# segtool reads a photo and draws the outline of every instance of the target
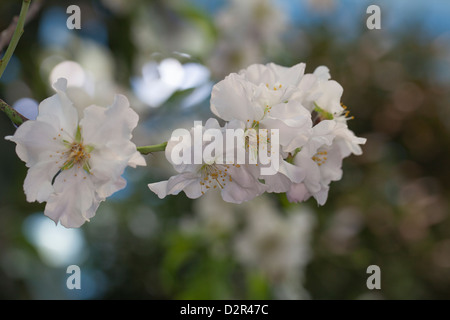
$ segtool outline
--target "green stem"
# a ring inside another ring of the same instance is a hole
[[[8,47],[3,57],[0,61],[0,78],[1,78],[16,48],[21,36],[24,31],[23,27],[24,27],[26,15],[31,2],[31,0],[23,0],[21,9],[19,17],[15,31]]]
[[[1,99],[0,100],[0,110],[4,112],[10,119],[15,125],[19,126],[24,122],[28,120],[28,119],[19,113],[10,106],[5,102]]]
[[[149,146],[137,147],[137,151],[141,152],[140,153],[145,155],[150,153],[153,152],[164,151],[167,145],[167,141],[163,143]]]

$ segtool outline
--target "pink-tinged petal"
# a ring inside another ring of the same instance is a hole
[[[78,228],[92,217],[98,205],[103,199],[97,196],[95,192],[95,187],[89,175],[83,169],[70,169],[60,173],[55,180],[54,186],[55,192],[49,196],[45,209],[44,214],[51,218],[56,223],[60,222],[65,228]]]
[[[289,191],[286,193],[289,202],[302,202],[308,200],[311,195],[304,184],[300,183],[301,184],[292,184]]]

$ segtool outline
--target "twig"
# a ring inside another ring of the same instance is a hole
[[[7,66],[9,61],[13,54],[22,34],[24,31],[23,27],[24,27],[26,15],[28,11],[30,4],[31,0],[23,0],[21,9],[18,21],[13,36],[5,53],[3,57],[0,61],[0,79]]]
[[[28,120],[29,119],[25,117],[14,109],[1,99],[0,100],[0,111],[3,111],[10,119],[16,126],[19,126],[24,122]]]
[[[0,51],[1,53],[8,44],[9,44],[13,36],[14,31],[17,25],[18,20],[19,16],[15,16],[9,26],[4,30],[0,33]],[[34,0],[31,4],[26,17],[25,24],[26,25],[36,16],[42,6],[43,2],[43,0]]]
[[[156,145],[147,146],[137,147],[137,151],[141,152],[140,153],[145,155],[150,153],[153,152],[164,151],[167,145],[167,142],[166,142]]]

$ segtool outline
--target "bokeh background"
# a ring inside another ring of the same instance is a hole
[[[126,0],[76,1],[81,10],[81,30],[68,30],[66,26],[68,1],[34,1],[32,15],[13,58],[0,82],[0,97],[26,114],[33,111],[38,102],[53,94],[50,83],[60,76],[70,76],[69,85],[86,89],[94,100],[105,105],[111,102],[115,92],[126,94],[140,117],[140,124],[133,134],[136,145],[156,144],[167,140],[174,128],[190,128],[194,121],[210,118],[209,99],[212,86],[226,75],[254,63],[273,62],[288,66],[306,61],[308,73],[321,65],[329,66],[333,78],[344,86],[343,100],[355,118],[348,124],[356,134],[368,139],[362,156],[345,158],[343,180],[331,184],[329,199],[322,208],[312,199],[302,204],[290,204],[284,195],[265,195],[242,205],[227,204],[215,193],[193,201],[181,194],[160,200],[146,187],[147,183],[167,179],[173,172],[161,153],[147,156],[148,167],[126,170],[128,186],[101,204],[96,217],[79,229],[64,229],[43,215],[44,204],[27,203],[22,189],[27,167],[16,156],[13,143],[0,139],[0,298],[7,299],[450,299],[450,152],[450,3],[445,0],[388,1],[334,0],[215,0],[161,1]],[[1,0],[0,5],[0,30],[5,30],[20,9],[20,0]],[[66,268],[73,263],[81,267],[81,290],[68,290]],[[366,9],[371,3],[381,7],[381,30],[368,30]],[[366,268],[373,263],[381,268],[381,290],[368,290]],[[12,135],[15,129],[6,116],[0,113],[0,136]]]

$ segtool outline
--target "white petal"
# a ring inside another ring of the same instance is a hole
[[[98,205],[103,199],[98,197],[95,193],[95,188],[88,174],[82,169],[70,169],[61,172],[55,180],[54,186],[55,192],[49,197],[44,213],[57,223],[58,221],[64,226],[68,228],[78,228],[93,216]]]
[[[184,187],[183,191],[185,192],[186,196],[190,198],[191,199],[196,199],[202,196],[202,189],[200,183],[193,182]]]
[[[343,174],[342,169],[342,161],[343,157],[340,152],[338,148],[333,146],[332,148],[327,149],[327,160],[320,166],[321,178],[322,184],[328,185],[332,181],[337,181],[341,179]]]
[[[269,129],[274,130],[279,130],[279,144],[283,147],[283,151],[290,152],[294,150],[299,147],[302,147],[308,140],[312,133],[311,122],[311,118],[305,119],[302,124],[300,120],[298,123],[301,124],[297,127],[287,125],[284,121],[269,117],[260,122],[260,127]]]
[[[196,198],[202,195],[198,194],[196,186],[189,186],[192,184],[198,184],[200,187],[200,178],[198,175],[191,173],[183,173],[178,175],[173,176],[168,180],[155,183],[148,184],[149,189],[157,194],[160,199],[164,198],[168,195],[176,195],[183,190],[184,190],[187,196],[191,198]],[[187,189],[187,191],[183,189]]]
[[[159,182],[148,184],[149,189],[158,195],[159,198],[162,199],[166,197],[167,195],[167,187],[168,181],[162,181],[160,182]]]
[[[316,102],[319,107],[331,113],[339,113],[343,111],[342,107],[340,103],[343,92],[342,86],[334,80],[331,80],[321,84],[321,88],[320,90],[324,93],[320,97]]]
[[[321,190],[316,193],[313,194],[314,197],[319,205],[324,205],[328,197],[329,186],[324,186]]]
[[[303,77],[306,65],[304,63],[300,63],[291,67],[286,67],[274,64],[275,63],[269,63],[268,66],[274,73],[277,79],[277,81],[283,85],[288,85],[297,86],[302,78]]]
[[[140,153],[136,151],[128,162],[128,166],[135,168],[137,167],[135,166],[146,166],[146,162],[144,157]]]
[[[42,101],[39,106],[39,114],[36,120],[48,123],[54,127],[59,131],[62,127],[69,135],[75,135],[78,123],[78,116],[77,111],[73,104],[66,94],[67,84],[67,80],[61,77],[54,85],[54,89],[56,90],[56,94]]]
[[[253,165],[240,165],[240,167],[229,166],[228,173],[232,180],[227,182],[221,192],[223,200],[228,202],[235,203],[241,203],[252,199],[262,194],[265,190],[265,186],[260,183],[257,178],[259,173],[259,169]]]
[[[89,160],[90,171],[97,179],[105,181],[118,179],[123,173],[128,163],[127,154],[131,154],[133,148],[128,146],[128,150],[124,150],[124,155],[118,154],[114,149],[105,147],[101,148],[96,148],[90,153],[91,157]]]
[[[280,193],[287,192],[290,188],[292,184],[292,182],[288,177],[283,174],[279,173],[276,173],[278,174],[264,176],[262,177],[264,180],[266,188],[266,191],[270,193]]]
[[[96,192],[97,195],[102,198],[106,198],[110,196],[116,192],[125,188],[127,184],[126,180],[122,177],[118,177],[117,179],[110,179],[106,181],[103,181],[100,183],[96,180],[94,175],[94,177],[91,177],[95,184],[95,188]]]
[[[177,195],[175,194],[177,194],[191,184],[199,184],[200,180],[200,176],[196,174],[192,173],[188,172],[190,173],[183,173],[172,177],[168,180],[167,189],[167,194]]]
[[[259,64],[252,64],[247,69],[239,71],[239,75],[240,75],[249,81],[257,86],[260,84],[266,84],[273,85],[277,82],[276,74],[265,65]]]
[[[320,81],[326,81],[331,79],[331,74],[330,76],[329,68],[325,66],[318,66],[313,73]]]
[[[294,159],[294,164],[299,167],[303,168],[306,173],[306,175],[303,182],[307,188],[312,194],[319,191],[321,187],[320,183],[321,177],[320,171],[318,165],[312,160],[310,155],[302,149],[297,155]]]
[[[52,181],[54,177],[57,173],[59,169],[56,165],[54,161],[49,159],[47,162],[40,162],[34,165],[28,170],[27,175],[24,182],[24,189],[28,202],[38,201],[39,202],[47,201],[50,195],[54,190],[52,185]]]
[[[236,74],[231,74],[215,85],[212,90],[211,99],[211,111],[220,118],[226,121],[237,119],[245,122],[249,119],[251,123],[254,120],[258,120],[263,116],[264,112],[261,107],[250,100],[255,89],[254,85],[244,80]]]
[[[26,163],[28,167],[32,166],[39,162],[42,158],[45,162],[49,156],[49,153],[60,150],[65,147],[58,138],[59,132],[52,126],[47,123],[39,121],[29,120],[24,123],[19,127],[17,129],[14,135],[5,137],[5,139],[15,142],[17,144],[16,148],[16,152],[20,159]]]
[[[311,113],[306,109],[302,105],[299,100],[291,100],[286,103],[280,103],[271,107],[270,112],[270,117],[283,120],[286,124],[290,126],[294,126],[298,127],[303,125],[306,122],[311,122]]]
[[[286,161],[282,160],[280,163],[279,172],[283,174],[290,179],[293,183],[298,183],[302,182],[305,178],[306,173],[304,168],[291,164]]]
[[[132,131],[137,125],[139,117],[129,106],[128,99],[122,95],[116,95],[114,102],[111,106],[107,108],[96,106],[90,106],[84,110],[84,116],[80,123],[85,144],[92,145],[94,148],[104,146],[113,142],[119,154],[122,153],[120,149],[122,144],[127,145],[132,136]]]

